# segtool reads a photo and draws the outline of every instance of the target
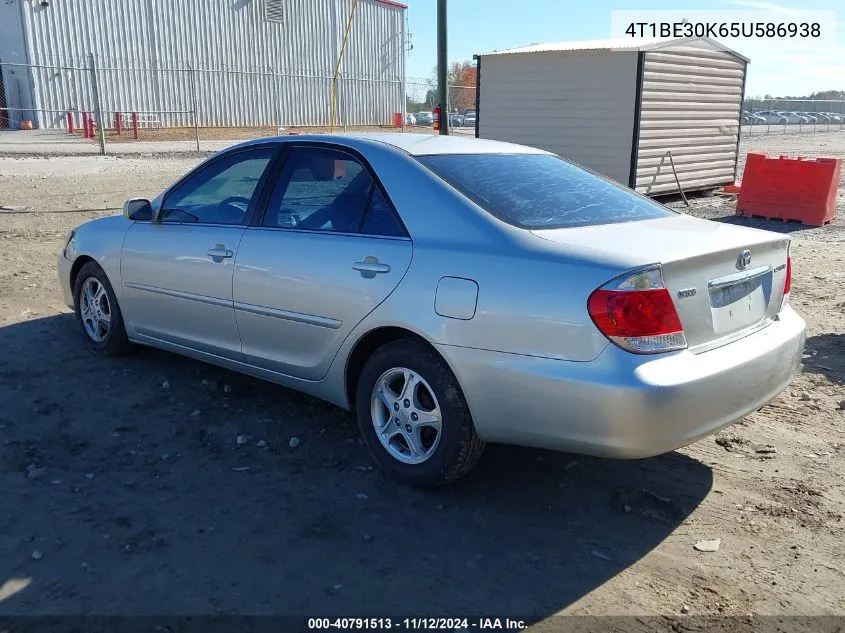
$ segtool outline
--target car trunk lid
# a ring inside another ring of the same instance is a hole
[[[582,227],[531,231],[538,237],[560,243],[604,252],[625,260],[632,267],[657,263],[661,265],[664,282],[675,304],[690,350],[701,351],[726,343],[767,323],[781,308],[790,239],[775,233],[679,215],[657,219]]]

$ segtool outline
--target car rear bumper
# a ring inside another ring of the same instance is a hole
[[[592,362],[571,362],[447,346],[439,348],[452,366],[463,388],[479,434],[484,440],[621,458],[640,458],[665,453],[707,436],[766,404],[787,386],[799,367],[805,340],[805,323],[788,305],[771,324],[741,339],[718,348],[697,354],[685,351],[657,356],[637,356],[610,345]]]
[[[70,286],[70,275],[72,266],[72,262],[65,258],[63,252],[58,255],[57,269],[60,284],[62,291],[64,304],[74,310],[74,305],[73,292]]]

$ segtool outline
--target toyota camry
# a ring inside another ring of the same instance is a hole
[[[762,407],[788,385],[801,361],[805,324],[789,305],[791,263],[785,235],[694,218],[674,211],[556,155],[529,147],[477,139],[418,134],[292,136],[262,139],[236,145],[209,158],[154,199],[129,199],[122,215],[87,222],[69,233],[57,265],[65,301],[74,310],[87,346],[99,355],[118,355],[145,344],[297,389],[353,411],[368,449],[380,467],[407,484],[429,486],[450,482],[472,469],[488,441],[622,458],[640,458],[667,452],[700,439]]]

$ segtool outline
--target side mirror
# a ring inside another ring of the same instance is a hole
[[[146,199],[136,198],[125,202],[123,206],[123,214],[127,219],[135,221],[150,221],[154,218],[150,201]]]

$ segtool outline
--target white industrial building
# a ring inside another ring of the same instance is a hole
[[[336,87],[336,120],[348,124],[390,123],[394,112],[403,111],[406,5],[387,0],[1,0],[0,9],[0,112],[11,128],[18,118],[32,118],[39,127],[62,127],[67,109],[95,111],[95,86],[106,118],[117,112],[139,112],[163,125],[324,125],[331,119],[333,83]],[[340,67],[340,81],[332,82],[348,23],[351,27]],[[96,70],[96,84],[92,85],[92,54]]]
[[[476,55],[478,67],[477,112],[477,137],[532,145],[552,151],[593,169],[645,194],[657,194],[678,190],[667,152],[671,152],[681,186],[687,191],[713,188],[734,182],[737,166],[741,112],[748,59],[708,38],[660,40],[606,40],[542,44]]]

